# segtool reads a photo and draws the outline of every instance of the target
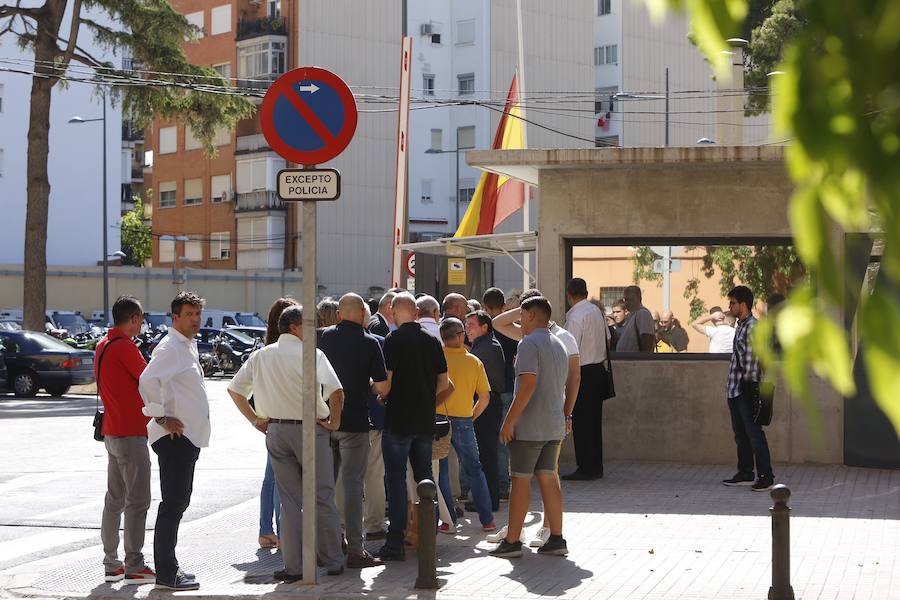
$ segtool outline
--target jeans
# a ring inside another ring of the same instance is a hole
[[[486,481],[491,501],[491,507],[493,511],[499,510],[499,482],[497,450],[502,414],[502,401],[497,393],[491,392],[490,401],[487,407],[479,417],[473,422],[475,435],[478,444],[479,458]]]
[[[486,525],[493,522],[493,516],[491,510],[491,500],[486,479],[481,466],[472,418],[451,416],[450,420],[452,428],[451,442],[457,454],[460,465],[460,471],[464,472],[469,483],[473,501],[477,510],[481,524]]]
[[[179,526],[183,515],[189,505],[192,492],[195,464],[201,451],[184,436],[173,438],[167,434],[151,445],[158,458],[161,494],[162,500],[158,507],[154,538],[154,563],[157,574],[157,582],[174,583],[179,566],[175,553]]]
[[[385,546],[394,551],[403,551],[404,538],[407,521],[407,504],[409,500],[406,487],[407,460],[411,464],[415,481],[420,482],[425,479],[433,479],[431,461],[433,435],[397,435],[385,430],[382,436],[382,449],[387,485],[389,517],[390,521]]]
[[[498,435],[497,444],[498,472],[499,491],[501,495],[509,496],[510,486],[509,459],[509,454],[508,447],[500,442]],[[507,415],[512,404],[513,396],[513,392],[505,392],[500,394],[502,405],[501,426]]]
[[[455,505],[450,482],[449,469],[449,460],[445,457],[439,461],[438,487],[442,497],[449,510],[452,523],[455,525],[457,521],[455,509]]]
[[[737,448],[738,462],[737,467],[739,474],[752,476],[754,472],[754,458],[755,460],[757,478],[773,477],[770,453],[765,433],[762,427],[753,422],[752,409],[749,399],[742,396],[727,399]]]
[[[280,536],[280,523],[281,505],[275,481],[275,478],[270,456],[267,453],[267,459],[264,477],[260,492],[260,507],[259,536],[272,535],[277,530]],[[273,515],[275,522],[275,528],[273,531]]]

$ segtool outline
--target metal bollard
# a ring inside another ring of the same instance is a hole
[[[418,518],[418,575],[414,588],[419,589],[439,589],[439,584],[437,577],[436,537],[437,502],[436,504],[437,487],[433,481],[425,479],[418,484],[417,491],[419,497]]]
[[[795,596],[790,581],[790,510],[788,503],[791,493],[788,487],[782,484],[774,485],[770,493],[774,505],[769,509],[772,517],[772,583],[768,595],[768,600],[794,600]]]

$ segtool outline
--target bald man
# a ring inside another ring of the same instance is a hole
[[[464,323],[466,319],[466,315],[470,312],[468,301],[465,296],[458,293],[450,293],[445,296],[442,306],[443,317],[453,317],[458,319]],[[464,343],[466,347],[471,347],[471,341],[465,333],[464,335]]]
[[[661,313],[658,324],[657,333],[658,338],[670,346],[676,352],[685,352],[688,346],[689,338],[687,333],[680,323],[674,316],[672,310],[666,310]]]
[[[370,439],[369,434],[368,395],[373,392],[381,396],[387,395],[389,387],[383,354],[378,340],[364,329],[366,311],[363,299],[355,293],[343,295],[338,303],[337,324],[324,330],[319,346],[329,360],[344,388],[345,400],[339,429],[331,434],[332,444],[337,450],[336,469],[343,488],[343,512],[348,549],[347,567],[352,569],[378,566],[382,562],[367,552],[364,547],[363,509],[364,485],[368,460]]]

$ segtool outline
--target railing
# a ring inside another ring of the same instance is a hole
[[[239,74],[239,78],[237,81],[237,87],[247,89],[268,89],[277,78],[281,76],[281,73],[272,73],[274,74],[269,74],[247,77]]]
[[[242,20],[238,22],[236,40],[237,41],[270,35],[274,35],[287,36],[287,27],[283,17],[263,17],[263,18],[252,20]]]
[[[285,210],[285,205],[277,196],[275,191],[269,190],[260,190],[256,191],[236,194],[235,208],[235,212],[241,212],[265,210]]]
[[[263,135],[264,134],[252,134],[254,135],[241,136],[237,136],[236,143],[235,152],[245,152],[245,153],[269,150],[269,146]]]
[[[144,175],[143,171],[143,167],[132,165],[131,168],[131,181],[143,181]]]
[[[144,136],[143,129],[137,128],[134,124],[126,120],[122,120],[122,140],[127,141],[133,141],[142,140]]]

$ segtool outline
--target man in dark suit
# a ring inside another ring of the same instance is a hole
[[[391,306],[393,299],[396,294],[390,291],[383,295],[379,303],[377,311],[370,321],[367,328],[369,332],[380,336],[385,337],[395,328]]]

